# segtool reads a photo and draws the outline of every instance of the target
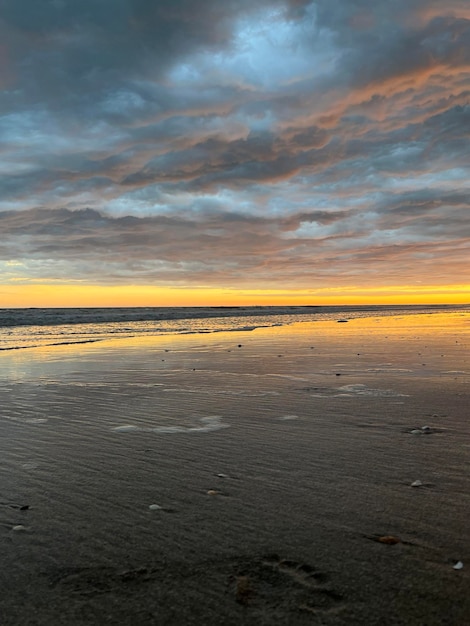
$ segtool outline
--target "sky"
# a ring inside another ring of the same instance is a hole
[[[132,306],[470,302],[470,2],[464,0],[80,0],[2,0],[0,7],[0,306]]]

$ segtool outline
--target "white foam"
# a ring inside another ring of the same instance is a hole
[[[257,391],[235,390],[224,390],[204,389],[193,387],[189,388],[177,387],[165,388],[162,392],[171,393],[180,393],[195,394],[215,396],[218,395],[224,396],[247,397],[253,397],[276,396],[280,395],[280,393],[275,391]]]
[[[168,434],[178,433],[185,432],[186,429],[182,427],[174,426],[176,427],[165,427],[161,426],[163,427],[157,427],[153,429],[151,429],[151,432],[161,433]],[[147,431],[150,432],[150,430]]]
[[[370,388],[365,385],[361,384],[350,384],[352,385],[347,385],[337,388],[341,393],[337,395],[358,395],[378,397],[407,397],[406,395],[389,389],[378,389]]]
[[[379,389],[371,388],[363,384],[349,384],[351,385],[346,385],[336,388],[318,388],[318,392],[308,394],[312,397],[326,398],[327,397],[343,397],[343,398],[359,396],[380,397],[409,397],[405,394],[388,389]]]
[[[123,433],[135,431],[139,430],[139,427],[134,425],[121,425],[123,426],[119,426],[112,429],[115,432],[123,432]]]
[[[115,427],[111,430],[114,432],[124,433],[137,431],[146,432],[151,432],[159,434],[193,433],[195,432],[200,433],[210,432],[230,427],[229,425],[222,422],[221,416],[214,415],[197,418],[200,425],[192,426],[177,425],[173,426],[141,427],[129,424]]]
[[[221,416],[209,416],[207,417],[200,418],[200,422],[202,422],[203,426],[194,427],[187,429],[190,432],[209,432],[229,427],[227,424],[221,422]]]

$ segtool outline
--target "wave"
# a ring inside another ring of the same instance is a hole
[[[338,307],[302,306],[216,307],[103,308],[83,309],[0,309],[0,351],[4,351],[92,343],[111,339],[144,336],[207,334],[222,332],[244,332],[290,324],[300,321],[335,320],[416,314],[426,314],[448,312],[470,312],[470,305],[402,306],[346,306]]]

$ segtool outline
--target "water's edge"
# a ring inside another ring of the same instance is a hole
[[[197,319],[223,317],[255,317],[260,316],[352,313],[402,314],[404,313],[459,310],[465,310],[470,308],[470,303],[466,305],[365,305],[331,306],[233,306],[198,307],[141,307],[89,308],[0,308],[0,328],[22,326],[42,326],[110,322],[171,320],[178,319]]]
[[[344,321],[355,318],[442,313],[470,313],[470,305],[402,306],[376,306],[297,306],[281,307],[277,306],[237,307],[190,307],[122,308],[0,309],[0,352],[28,348],[47,347],[89,343],[116,338],[242,331],[252,331],[258,328],[289,325],[293,323],[331,320]]]

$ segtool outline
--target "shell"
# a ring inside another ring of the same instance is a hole
[[[375,539],[380,543],[382,543],[388,545],[395,545],[399,543],[401,543],[401,541],[398,537],[392,536],[382,536]]]

